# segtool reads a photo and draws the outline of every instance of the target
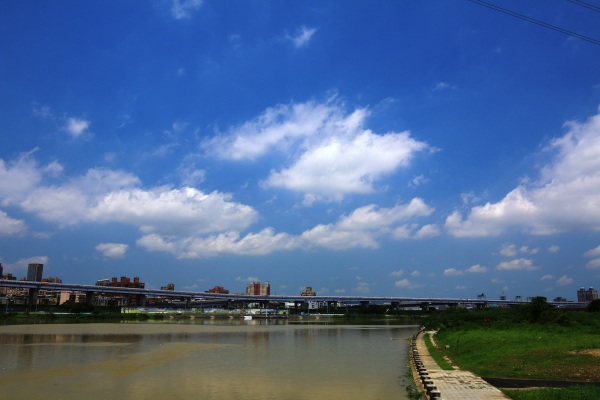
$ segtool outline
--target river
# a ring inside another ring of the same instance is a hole
[[[51,399],[72,400],[163,399],[244,400],[249,399],[306,400],[325,399],[332,400],[407,399],[407,338],[417,331],[417,326],[369,325],[297,325],[234,320],[219,322],[210,321],[77,324],[47,324],[0,326],[0,399]]]

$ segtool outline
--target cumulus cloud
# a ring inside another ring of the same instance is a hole
[[[0,209],[0,236],[19,236],[24,234],[27,230],[27,226],[23,220],[15,219],[8,216],[9,215]]]
[[[514,259],[510,261],[501,262],[497,265],[496,269],[505,271],[512,270],[529,270],[527,271],[538,270],[542,268],[534,265],[531,259],[518,258],[520,259]]]
[[[0,186],[0,203],[19,206],[25,211],[36,215],[43,220],[62,226],[69,226],[85,223],[99,223],[118,222],[139,227],[142,232],[147,234],[154,233],[165,235],[185,236],[244,229],[257,219],[257,213],[252,207],[233,201],[231,195],[219,192],[205,193],[192,187],[172,188],[166,187],[142,188],[139,178],[127,172],[107,169],[90,169],[83,175],[70,178],[56,185],[42,185],[44,170],[57,170],[57,164],[53,163],[51,168],[40,168],[29,154],[7,164],[0,158],[0,177],[5,184]],[[24,227],[14,220],[7,220],[4,216],[5,226],[11,225],[13,230]]]
[[[38,185],[42,179],[42,172],[32,156],[32,152],[20,156],[16,159],[7,163],[2,159],[0,159],[0,182],[3,182],[0,186],[0,198],[1,204],[7,205],[14,204],[21,199]]]
[[[465,272],[470,273],[484,273],[488,272],[488,268],[484,266],[477,264],[478,265],[474,265],[466,269]]]
[[[196,11],[202,7],[203,0],[172,0],[171,7],[171,13],[172,17],[179,20],[184,19],[189,19],[194,11]]]
[[[322,103],[311,102],[282,105],[268,109],[257,118],[232,129],[228,133],[204,142],[203,147],[211,154],[233,160],[253,160],[275,150],[290,157],[289,166],[273,172],[262,184],[267,188],[282,188],[304,194],[306,206],[318,201],[341,200],[345,195],[373,193],[375,182],[401,168],[407,167],[416,153],[429,149],[428,144],[414,140],[408,132],[377,134],[363,127],[369,112],[365,109],[358,109],[349,114],[344,111],[342,106],[332,101]]]
[[[591,260],[586,263],[586,267],[592,269],[596,269],[600,268],[600,258],[596,258]]]
[[[64,129],[74,138],[80,137],[83,133],[87,131],[90,125],[90,121],[74,117],[71,117],[67,119]]]
[[[191,237],[177,238],[155,234],[145,235],[136,243],[150,251],[161,251],[170,253],[179,258],[202,258],[213,257],[226,254],[251,255],[264,255],[280,250],[292,249],[297,247],[296,238],[286,233],[275,233],[272,228],[267,228],[257,233],[250,233],[242,237],[238,232],[228,232],[206,237]]]
[[[517,245],[511,244],[503,244],[500,250],[500,254],[506,257],[513,257],[517,255],[516,246]]]
[[[19,207],[24,211],[35,215],[45,221],[63,227],[85,224],[120,223],[137,227],[142,235],[136,243],[149,251],[167,252],[179,258],[203,258],[226,254],[259,255],[285,250],[321,247],[336,250],[355,248],[379,248],[381,239],[414,239],[439,235],[439,229],[433,225],[420,226],[413,220],[431,215],[434,210],[419,198],[388,208],[372,204],[357,208],[348,214],[343,214],[334,222],[315,226],[295,235],[284,232],[276,232],[274,228],[266,227],[257,232],[248,232],[248,228],[258,220],[258,212],[252,207],[235,201],[230,194],[215,191],[207,193],[192,187],[162,187],[144,188],[138,177],[125,171],[98,168],[90,169],[84,175],[62,178],[63,170],[56,161],[46,167],[38,167],[30,154],[8,164],[0,159],[0,174],[9,185],[0,187],[0,203]],[[12,219],[3,213],[1,220],[3,232],[20,233],[26,229],[24,222]],[[43,183],[44,174],[60,173],[61,180],[52,185]],[[109,256],[119,254],[118,247],[97,248]]]
[[[394,226],[404,221],[412,218],[430,215],[434,211],[421,199],[415,198],[410,203],[389,208],[379,208],[374,205],[360,207],[347,216],[342,216],[336,223],[324,225],[318,225],[313,228],[302,233],[301,238],[308,244],[337,249],[360,247],[369,248],[377,248],[379,245],[376,238],[384,234],[395,233]]]
[[[410,281],[406,278],[403,279],[395,282],[395,286],[402,289],[409,289],[409,290],[418,288],[423,286]]]
[[[547,275],[542,276],[541,280],[553,280],[554,278],[554,276],[549,274],[545,274]]]
[[[583,123],[575,122],[567,123],[568,132],[563,136],[552,140],[547,149],[548,152],[553,152],[551,161],[540,169],[540,175],[537,181],[521,185],[512,190],[499,202],[473,207],[465,217],[458,211],[453,212],[446,220],[445,226],[449,233],[458,237],[495,236],[516,229],[529,233],[539,235],[581,230],[599,231],[600,222],[600,210],[597,206],[597,199],[600,194],[600,114],[596,114]]]
[[[296,48],[306,47],[312,38],[315,33],[317,32],[317,28],[309,28],[303,25],[296,33],[295,35],[291,36],[287,36],[288,40],[290,40]]]
[[[556,245],[552,245],[547,248],[548,252],[552,253],[556,253],[560,251],[560,247]]]
[[[43,264],[47,267],[49,260],[49,256],[33,256],[26,258],[20,259],[13,263],[9,263],[6,267],[13,271],[19,270],[26,271],[29,264],[34,263]]]
[[[232,230],[215,235],[203,236],[176,237],[157,234],[148,234],[139,239],[137,243],[148,250],[168,252],[180,258],[197,258],[212,257],[225,254],[261,255],[278,251],[319,247],[337,250],[353,248],[379,248],[378,239],[393,232],[393,226],[403,220],[429,214],[430,210],[421,199],[414,199],[410,203],[390,208],[379,208],[373,205],[358,208],[348,215],[342,215],[336,222],[329,224],[321,224],[305,231],[299,235],[293,235],[282,232],[278,233],[272,228],[266,228],[259,232],[241,235],[239,231]]]
[[[463,275],[467,273],[475,273],[479,274],[488,272],[488,268],[487,267],[477,264],[463,270],[461,270],[453,268],[445,269],[444,271],[444,275],[447,276],[458,276]]]
[[[594,248],[589,250],[584,253],[584,256],[593,258],[586,263],[586,267],[592,269],[600,268],[600,246],[598,246]]]
[[[405,272],[401,269],[402,270],[392,271],[389,275],[392,277],[397,277],[395,278],[401,277],[404,273]]]
[[[129,246],[127,244],[111,243],[99,243],[95,248],[96,250],[101,252],[105,257],[114,258],[122,258],[127,251]]]
[[[557,279],[556,284],[559,287],[566,286],[572,284],[574,281],[574,279],[566,276],[567,275],[564,275]]]
[[[593,257],[600,256],[600,246],[598,246],[593,249],[591,249],[585,252],[584,255],[584,256],[589,257]]]
[[[455,269],[455,268],[444,269],[444,276],[456,276],[463,275],[464,273],[463,271]]]

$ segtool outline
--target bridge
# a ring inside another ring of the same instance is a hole
[[[517,300],[494,300],[478,297],[474,299],[470,298],[435,298],[431,297],[419,298],[414,297],[354,296],[332,296],[268,295],[226,294],[202,292],[165,290],[104,286],[60,283],[6,280],[0,278],[0,287],[6,287],[29,290],[29,303],[33,305],[40,290],[53,291],[62,291],[85,292],[89,302],[94,295],[111,294],[138,296],[141,300],[150,297],[163,297],[185,300],[188,305],[195,301],[213,302],[217,301],[226,302],[240,302],[249,303],[254,302],[266,304],[270,302],[295,303],[317,302],[354,305],[358,304],[363,305],[376,304],[383,305],[388,304],[392,306],[401,308],[410,307],[419,307],[424,308],[444,305],[448,306],[459,305],[475,307],[490,306],[509,306],[528,303],[527,301]],[[547,302],[553,306],[573,308],[587,308],[587,302]]]

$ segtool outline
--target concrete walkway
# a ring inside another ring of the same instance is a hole
[[[424,334],[432,334],[435,332],[421,332],[418,335],[413,346],[413,364],[416,383],[420,384],[420,389],[427,393],[426,383],[435,386],[432,393],[428,393],[428,397],[447,400],[477,400],[500,399],[511,399],[496,388],[489,384],[481,378],[468,371],[462,371],[455,366],[453,370],[442,370],[433,359],[430,355],[425,343]]]

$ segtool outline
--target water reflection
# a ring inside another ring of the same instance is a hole
[[[403,340],[415,331],[416,327],[319,326],[295,325],[184,324],[178,323],[60,325],[0,326],[0,348],[2,363],[0,382],[3,397],[16,399],[40,397],[65,400],[83,397],[87,400],[104,399],[108,397],[135,399],[192,398],[213,399],[371,399],[406,398],[405,383],[399,377],[405,376],[407,345]]]

